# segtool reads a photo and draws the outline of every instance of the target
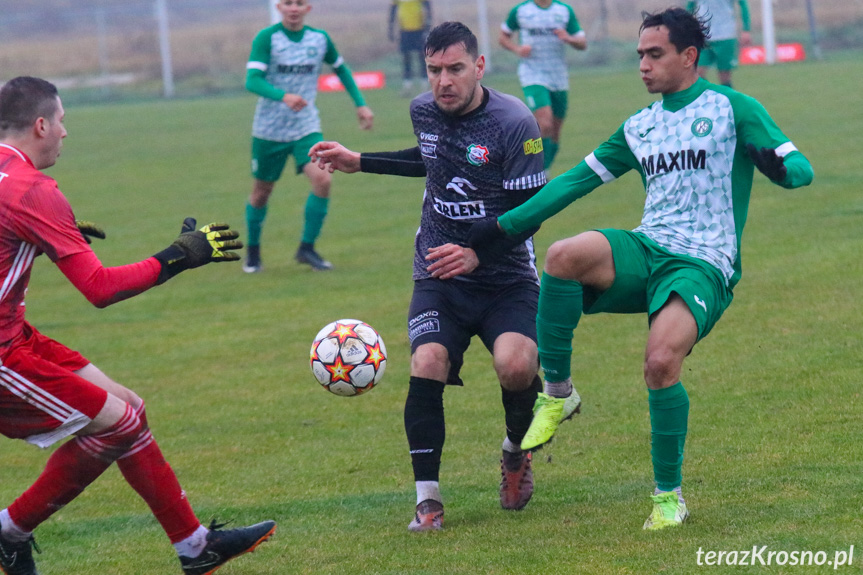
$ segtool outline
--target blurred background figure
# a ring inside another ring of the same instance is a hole
[[[706,78],[709,67],[717,67],[719,84],[731,87],[732,70],[738,66],[739,47],[750,45],[751,40],[750,29],[750,18],[747,0],[690,0],[687,5],[687,10],[706,20],[710,28],[710,36],[706,47],[701,54],[698,70],[700,76]],[[735,2],[739,4],[742,28],[739,34],[739,43],[737,23],[735,15]]]
[[[565,52],[567,45],[579,51],[587,49],[587,39],[571,6],[557,0],[525,0],[512,8],[506,20],[502,24],[498,40],[501,46],[519,56],[518,77],[524,93],[526,103],[533,113],[539,125],[542,139],[545,169],[549,169],[559,149],[562,126],[568,110],[569,79]],[[516,42],[515,35],[518,34],[520,42]]]
[[[389,16],[388,29],[388,37],[391,42],[396,42],[395,27],[398,22],[399,42],[399,47],[403,60],[403,78],[402,95],[406,97],[413,95],[414,87],[413,83],[414,71],[412,58],[416,58],[416,75],[418,87],[423,88],[426,76],[424,55],[423,51],[426,36],[431,26],[431,8],[428,0],[392,0]]]

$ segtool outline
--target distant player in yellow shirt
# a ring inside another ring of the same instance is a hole
[[[425,37],[431,25],[431,8],[428,0],[392,0],[389,17],[388,32],[388,37],[391,42],[395,41],[395,25],[397,21],[400,35],[399,44],[403,59],[403,82],[402,95],[407,96],[413,95],[413,60],[414,54],[417,60],[416,76],[421,87],[425,76],[425,60],[424,47]]]

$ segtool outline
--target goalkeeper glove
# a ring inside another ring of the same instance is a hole
[[[784,158],[777,155],[775,149],[763,147],[759,148],[750,143],[746,143],[747,151],[755,166],[767,177],[773,182],[780,183],[784,180],[787,174],[787,169],[784,164]]]
[[[93,237],[100,239],[106,239],[106,234],[104,230],[93,222],[81,220],[76,220],[75,222],[84,240],[89,244],[93,243],[91,239]]]
[[[240,259],[239,255],[230,250],[237,250],[243,248],[243,243],[237,239],[240,233],[230,229],[227,223],[212,223],[203,227],[196,231],[196,220],[192,218],[186,218],[183,223],[180,235],[169,247],[154,255],[161,265],[161,270],[157,282],[158,286],[179,273],[188,269],[195,268],[212,262],[235,261]]]

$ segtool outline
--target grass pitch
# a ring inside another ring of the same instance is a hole
[[[423,180],[358,174],[335,176],[329,217],[318,247],[337,269],[317,274],[293,262],[308,185],[287,171],[272,199],[263,241],[264,273],[247,277],[237,264],[214,265],[182,274],[159,289],[101,311],[91,307],[44,257],[36,264],[27,300],[29,320],[47,334],[83,352],[105,371],[146,398],[151,426],[201,519],[233,519],[233,527],[272,517],[280,524],[275,537],[254,554],[223,567],[223,574],[610,574],[695,573],[699,551],[745,550],[764,545],[777,552],[857,550],[850,573],[863,562],[860,462],[863,289],[859,158],[863,155],[863,117],[848,95],[856,92],[863,64],[849,60],[741,69],[735,75],[736,86],[759,99],[815,167],[814,186],[789,192],[757,176],[743,246],[744,275],[731,308],[683,366],[692,405],[683,484],[693,517],[682,530],[643,533],[652,486],[648,413],[641,366],[647,326],[644,316],[586,316],[575,336],[574,373],[585,408],[535,460],[536,493],[524,512],[503,512],[497,501],[499,449],[504,433],[500,396],[488,355],[478,342],[469,351],[462,374],[467,386],[445,392],[448,425],[441,480],[447,513],[444,532],[416,535],[405,530],[414,510],[414,490],[401,417],[410,360],[405,325],[411,286],[412,241],[419,219]],[[172,242],[185,216],[228,221],[244,232],[243,209],[250,187],[248,144],[253,96],[67,108],[68,138],[58,165],[51,169],[79,216],[103,224],[109,237],[93,246],[106,266],[138,261]],[[174,552],[146,508],[113,468],[38,530],[40,572],[126,575],[180,572]],[[342,316],[363,319],[379,329],[390,351],[387,373],[380,387],[359,398],[340,398],[322,391],[308,370],[308,349],[318,328]],[[633,112],[651,102],[633,70],[574,71],[571,109],[555,174],[577,163]],[[325,136],[365,152],[414,146],[406,105],[394,88],[367,94],[377,117],[373,133],[360,133],[346,94],[320,95]],[[632,174],[589,195],[546,224],[536,237],[540,263],[550,242],[598,226],[636,227],[644,204],[640,180]],[[5,441],[0,495],[5,506],[35,478],[48,455],[19,442]],[[829,567],[774,567],[713,567],[712,573],[820,573]],[[513,77],[489,77],[485,84],[519,94]]]

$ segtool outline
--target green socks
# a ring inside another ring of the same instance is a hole
[[[556,142],[549,138],[542,138],[544,158],[544,169],[548,169],[552,164],[556,156],[559,149],[559,143]]]
[[[655,479],[658,489],[662,491],[671,491],[681,485],[681,471],[687,428],[689,405],[689,399],[683,384],[679,382],[669,387],[656,390],[648,388],[648,397],[651,427],[651,452]]]
[[[260,238],[264,222],[267,212],[267,205],[259,208],[254,207],[247,203],[245,212],[247,228],[246,246],[256,246],[260,245]]]
[[[540,361],[547,381],[556,382],[568,379],[571,374],[570,366],[571,360],[573,331],[576,327],[582,314],[583,304],[583,288],[579,282],[557,278],[544,272],[542,276],[537,319],[537,333]]]
[[[308,244],[314,244],[319,235],[323,225],[328,209],[329,198],[322,198],[310,193],[305,206],[305,215],[304,226],[301,241]]]

